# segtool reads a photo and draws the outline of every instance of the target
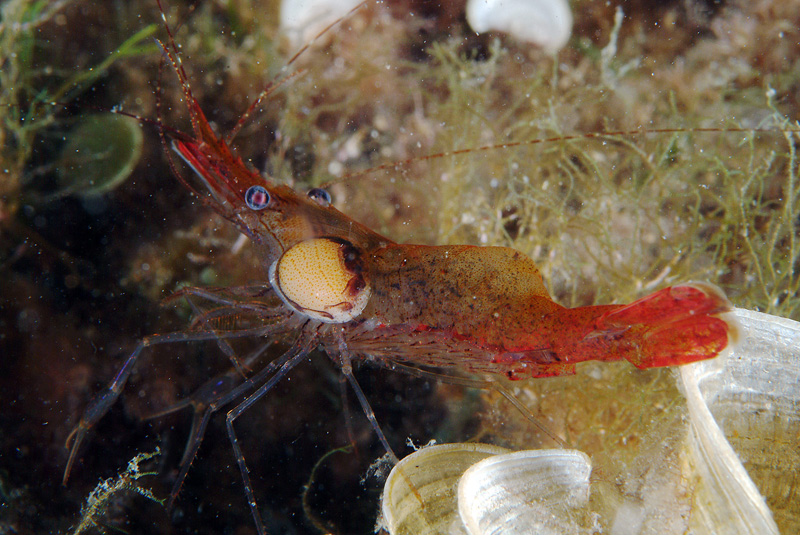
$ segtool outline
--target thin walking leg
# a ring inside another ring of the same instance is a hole
[[[65,486],[77,457],[78,451],[88,432],[108,411],[118,398],[131,374],[139,357],[144,349],[153,345],[182,342],[217,340],[221,338],[234,338],[254,336],[267,336],[281,332],[286,329],[280,324],[263,327],[226,332],[178,332],[149,336],[141,340],[125,361],[114,378],[105,389],[92,400],[83,413],[79,422],[70,433],[65,442],[65,447],[70,450],[62,481]]]
[[[229,436],[238,465],[240,469],[247,499],[259,535],[266,535],[263,523],[257,507],[246,461],[238,442],[233,426],[235,419],[262,397],[271,389],[294,367],[305,358],[314,346],[315,338],[309,337],[305,340],[300,340],[285,354],[281,358],[284,362],[274,375],[254,393],[249,396],[227,414],[226,423]]]
[[[342,372],[347,379],[355,393],[364,413],[378,437],[385,450],[389,455],[393,463],[396,464],[400,461],[394,452],[385,436],[365,395],[353,374],[349,358],[341,354],[342,366]]]
[[[562,449],[572,449],[570,445],[548,428],[539,420],[531,412],[517,397],[504,386],[489,378],[462,377],[442,374],[398,363],[393,363],[392,368],[417,377],[427,378],[465,387],[483,390],[493,390],[499,393],[521,413],[531,424],[548,437]]]

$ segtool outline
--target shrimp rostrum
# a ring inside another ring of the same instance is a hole
[[[589,360],[611,361],[625,359],[638,368],[673,366],[715,357],[735,341],[735,327],[725,316],[732,306],[718,288],[701,282],[665,288],[627,305],[607,305],[565,308],[552,300],[532,259],[510,248],[460,245],[434,246],[396,243],[348,217],[333,206],[325,190],[313,189],[304,195],[249,168],[229,147],[229,139],[216,135],[192,95],[173,44],[164,51],[181,81],[193,128],[192,134],[161,131],[171,139],[172,147],[198,176],[204,187],[191,189],[248,237],[260,256],[264,286],[225,293],[193,289],[182,291],[220,304],[215,314],[251,318],[244,329],[222,332],[212,329],[218,317],[203,313],[189,332],[153,336],[142,340],[106,389],[89,406],[67,442],[71,449],[65,481],[88,430],[104,415],[119,396],[142,350],[151,345],[186,340],[216,339],[244,378],[228,387],[207,386],[201,405],[204,413],[195,424],[182,464],[178,486],[197,450],[209,416],[221,406],[247,395],[227,416],[227,428],[242,475],[250,507],[260,534],[264,532],[233,425],[238,416],[266,393],[313,349],[320,347],[339,365],[387,451],[392,451],[352,373],[352,362],[360,358],[406,365],[456,369],[460,372],[501,375],[514,379],[574,374],[576,363]],[[251,357],[240,362],[225,338],[251,336],[288,341],[289,350],[262,368],[249,372]]]

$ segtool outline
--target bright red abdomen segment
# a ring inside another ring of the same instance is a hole
[[[695,284],[665,288],[629,304],[566,308],[551,300],[533,261],[512,249],[493,247],[396,245],[392,244],[371,253],[367,277],[374,296],[362,315],[388,326],[399,325],[411,326],[419,332],[437,332],[453,340],[459,351],[468,343],[488,359],[492,370],[512,377],[574,374],[574,363],[590,360],[612,361],[626,359],[640,368],[678,365],[714,357],[727,347],[735,331],[733,325],[717,316],[732,309],[721,291],[711,285]]]
[[[692,284],[665,288],[627,305],[615,305],[562,309],[546,319],[540,327],[546,331],[554,363],[538,371],[532,370],[535,376],[558,375],[571,372],[570,366],[578,362],[589,360],[611,361],[625,359],[639,368],[648,368],[680,365],[716,357],[736,339],[736,329],[731,320],[719,317],[733,308],[720,290],[710,285]],[[541,367],[541,352],[533,351],[530,357]],[[541,343],[541,335],[533,343],[534,347]]]

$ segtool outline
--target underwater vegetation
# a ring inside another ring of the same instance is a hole
[[[75,194],[85,196],[96,196],[113,190],[129,177],[140,157],[143,143],[143,134],[138,120],[122,115],[109,113],[85,116],[73,129],[68,132],[67,140],[57,160],[56,167],[59,177],[57,194],[63,195]]]
[[[141,486],[137,481],[143,477],[156,475],[156,472],[142,472],[139,465],[161,454],[157,448],[154,453],[144,453],[138,454],[130,460],[126,469],[116,477],[101,481],[89,495],[81,511],[81,521],[71,533],[77,535],[93,528],[103,528],[100,519],[117,493],[130,492],[139,494],[148,499],[163,505],[163,501],[156,498],[149,489]]]
[[[0,81],[0,117],[3,127],[0,131],[3,182],[0,191],[0,220],[7,221],[13,218],[25,198],[23,188],[55,167],[61,172],[61,189],[67,192],[79,192],[85,189],[84,185],[75,181],[97,181],[93,188],[104,187],[98,183],[111,171],[108,163],[104,169],[89,169],[81,173],[82,177],[70,176],[66,169],[98,159],[97,155],[83,155],[78,163],[66,161],[66,151],[61,161],[52,162],[48,168],[31,167],[35,151],[46,150],[40,144],[62,127],[56,113],[103,78],[117,61],[151,52],[154,48],[146,41],[156,30],[156,25],[147,26],[117,44],[116,49],[103,50],[100,42],[95,49],[82,51],[81,55],[69,58],[70,65],[59,65],[58,60],[65,60],[69,47],[51,48],[46,35],[55,28],[67,26],[65,12],[74,11],[76,2],[70,0],[46,1],[13,0],[5,3],[0,10],[0,48],[3,57]],[[63,138],[74,153],[81,148],[81,135],[89,133],[78,128]],[[130,161],[117,163],[106,155],[99,158],[113,161],[123,172],[118,174],[126,176],[130,173],[125,171],[137,158],[129,157]],[[114,136],[114,127],[105,129],[106,136]],[[48,62],[42,62],[42,54],[49,58]]]
[[[695,279],[719,285],[736,306],[800,321],[798,227],[800,220],[795,136],[784,133],[798,116],[799,3],[764,0],[743,5],[675,2],[655,7],[635,2],[624,5],[624,17],[615,31],[615,3],[573,2],[573,38],[556,57],[497,34],[473,35],[458,12],[427,10],[414,3],[372,4],[315,43],[291,68],[303,71],[273,93],[233,142],[251,164],[300,189],[327,183],[338,208],[397,241],[511,246],[536,260],[555,299],[567,306],[629,301],[659,287]],[[93,433],[66,488],[60,485],[66,454],[63,443],[80,412],[141,336],[185,328],[192,311],[188,305],[160,306],[166,295],[185,285],[241,285],[258,276],[258,261],[232,228],[192,199],[172,175],[154,125],[145,123],[141,156],[125,181],[89,202],[77,194],[49,195],[64,190],[63,152],[85,118],[116,107],[155,121],[159,105],[165,124],[185,130],[187,120],[178,85],[149,36],[164,36],[155,2],[9,1],[2,8],[0,237],[0,533],[67,533],[81,523],[80,509],[99,481],[117,475],[139,452],[163,451],[146,469],[161,474],[137,481],[160,499],[167,498],[191,423],[190,411],[148,421],[145,417],[174,403],[228,365],[213,343],[150,350],[143,358],[123,398]],[[351,399],[356,450],[320,458],[349,442],[336,368],[318,355],[237,422],[264,517],[274,533],[316,533],[315,523],[338,533],[369,533],[376,519],[382,481],[362,477],[382,451]],[[659,445],[669,466],[678,464],[685,402],[671,370],[636,371],[624,364],[584,365],[576,376],[518,382],[509,385],[543,423],[604,468],[596,500],[654,499],[643,492],[659,474],[649,473],[640,453]],[[195,96],[220,132],[226,132],[293,53],[277,30],[278,6],[237,0],[226,3],[169,1],[166,6]],[[518,450],[551,445],[511,407],[487,395],[365,366],[357,375],[392,443],[479,440]],[[254,530],[221,418],[213,421],[173,512],[135,493],[119,492],[97,521],[104,530],[132,533],[248,533]],[[393,165],[421,155],[586,132],[689,127],[766,128],[768,132],[684,132],[567,140],[472,152]],[[384,164],[389,168],[350,178],[340,177]],[[782,531],[794,529],[793,519],[776,518]],[[631,475],[616,487],[615,475]]]

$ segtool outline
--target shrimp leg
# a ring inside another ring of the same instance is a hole
[[[399,363],[392,363],[391,368],[399,370],[412,376],[434,380],[467,388],[482,390],[494,390],[502,396],[518,410],[533,426],[546,435],[556,444],[563,449],[571,449],[570,445],[539,421],[531,412],[512,392],[497,381],[489,377],[463,377],[443,374]]]
[[[62,484],[66,485],[81,445],[90,429],[95,426],[117,400],[132,372],[139,357],[144,349],[155,345],[194,341],[218,340],[220,338],[230,338],[260,336],[267,336],[283,329],[281,324],[229,332],[178,332],[149,336],[142,339],[125,361],[114,378],[104,390],[96,396],[85,410],[79,422],[70,433],[65,442],[65,447],[70,450],[69,456],[62,480]]]
[[[242,380],[235,368],[206,382],[188,397],[167,408],[147,416],[146,419],[155,419],[183,409],[189,406],[193,407],[193,414],[190,432],[179,466],[179,474],[173,485],[167,504],[168,509],[172,508],[190,467],[200,447],[208,424],[212,415],[216,413],[220,408],[249,390],[284,363],[281,357],[271,362],[254,376],[237,385]],[[243,365],[249,368],[272,345],[271,341],[263,344],[243,360]]]
[[[363,391],[354,376],[350,362],[349,357],[342,359],[343,364],[341,369],[342,373],[346,378],[354,391],[364,413],[378,437],[380,441],[393,463],[398,463],[399,459],[391,447],[386,437],[377,421],[377,419]]]
[[[269,286],[259,285],[248,285],[246,286],[240,286],[216,288],[206,287],[185,287],[175,291],[162,302],[166,304],[188,295],[204,299],[222,305],[236,306],[242,304],[235,297],[253,298],[266,296],[274,292]]]
[[[233,426],[234,421],[245,411],[272,389],[283,377],[305,358],[314,346],[317,337],[307,336],[305,340],[300,339],[283,355],[278,360],[283,363],[270,379],[227,414],[226,423],[228,433],[241,474],[248,503],[257,528],[257,532],[261,534],[265,533],[264,525],[258,510],[246,462]],[[257,375],[262,377],[262,371]]]

